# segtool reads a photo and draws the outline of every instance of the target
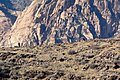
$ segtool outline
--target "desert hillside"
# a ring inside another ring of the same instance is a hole
[[[100,40],[84,41],[78,42],[71,44],[59,44],[53,45],[55,44],[48,45],[44,45],[40,47],[39,46],[27,48],[4,48],[0,48],[0,79],[3,80],[120,80],[120,39],[112,39],[110,40]]]
[[[0,0],[0,80],[120,80],[120,0]]]

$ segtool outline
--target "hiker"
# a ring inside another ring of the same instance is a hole
[[[20,43],[18,43],[18,47],[20,47]]]

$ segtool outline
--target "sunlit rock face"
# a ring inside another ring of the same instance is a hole
[[[7,9],[5,5],[3,3],[2,4],[0,0],[0,41],[1,41],[6,33],[7,32],[9,31],[12,25],[15,20],[13,19],[17,18],[10,13],[14,12],[9,10],[11,9]]]
[[[30,3],[33,1],[31,0],[0,0],[0,43],[2,41],[4,36],[5,36],[6,33],[10,31],[12,26],[16,20],[16,19],[22,11],[23,10],[25,10],[23,9],[30,5]]]
[[[28,7],[23,11],[21,15],[19,15],[11,30],[5,34],[5,36],[1,41],[0,45],[3,46],[9,46],[7,47],[14,46],[24,46],[32,46],[45,44],[56,43],[70,43],[82,40],[89,40],[97,38],[110,38],[119,35],[120,31],[120,25],[119,27],[120,21],[120,0],[34,0],[29,7]]]
[[[5,14],[1,11],[0,12],[0,40],[1,40],[5,33],[9,30],[10,30],[10,26],[11,24],[10,20],[6,17],[5,18]]]

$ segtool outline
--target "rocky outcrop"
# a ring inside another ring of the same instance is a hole
[[[13,9],[11,10],[21,11],[25,9],[26,7],[30,5],[33,0],[0,0],[0,3],[5,5],[7,9]]]
[[[12,27],[11,31],[7,32],[5,36],[1,41],[0,45],[3,46],[9,46],[7,47],[14,46],[30,46],[46,44],[55,43],[70,43],[82,40],[88,40],[98,38],[109,38],[114,37],[115,34],[120,32],[117,30],[119,30],[120,16],[119,18],[120,12],[120,1],[118,0],[72,0],[34,0],[31,5],[22,12],[22,14],[18,17],[16,21]]]
[[[15,21],[17,16],[19,15],[16,15],[20,13],[19,12],[12,10],[8,8],[7,7],[5,3],[2,2],[4,1],[0,1],[0,42],[2,40],[4,36],[11,28]]]
[[[5,17],[5,15],[1,10],[0,13],[0,41],[3,35],[4,37],[5,32],[6,32],[11,29],[10,28],[11,23],[7,17]]]
[[[15,9],[21,11],[23,10],[32,3],[33,0],[10,0],[13,5],[13,9]]]
[[[5,34],[5,33],[9,31],[12,25],[12,21],[9,19],[11,18],[9,13],[7,9],[6,10],[4,4],[1,4],[0,2],[0,40],[2,40],[2,38]],[[9,16],[9,17],[8,18],[8,16]]]
[[[16,19],[20,13],[21,13],[24,8],[30,4],[32,0],[19,0],[21,1],[17,0],[0,0],[0,42],[8,31],[9,33],[9,29],[10,31],[12,26],[13,25],[16,20]]]

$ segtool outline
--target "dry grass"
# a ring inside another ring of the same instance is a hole
[[[113,40],[97,40],[82,42],[78,42],[71,44],[60,44],[44,46],[44,45],[41,47],[38,46],[33,48],[1,48],[0,51],[0,70],[3,72],[0,72],[0,74],[8,76],[8,78],[4,78],[6,77],[0,75],[1,80],[2,79],[27,79],[41,80],[42,79],[47,80],[51,79],[66,80],[78,80],[82,79],[91,80],[96,80],[110,79],[119,80],[120,78],[119,73],[120,75],[120,45],[117,43],[120,43],[120,41],[119,39],[115,39]],[[5,72],[5,70],[7,70],[10,72]]]

